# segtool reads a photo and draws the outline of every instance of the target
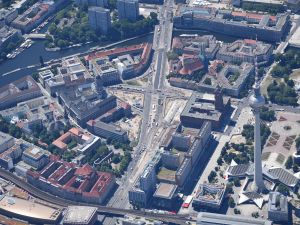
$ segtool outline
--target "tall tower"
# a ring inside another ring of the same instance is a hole
[[[261,144],[260,123],[260,109],[264,106],[265,102],[265,98],[261,95],[260,91],[260,87],[258,79],[258,72],[257,59],[255,59],[255,82],[253,86],[254,92],[252,96],[250,97],[249,101],[255,118],[254,131],[254,176],[253,191],[260,192],[264,191],[266,189],[263,180],[262,168],[261,149]]]

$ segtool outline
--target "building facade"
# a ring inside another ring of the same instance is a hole
[[[117,3],[117,7],[119,19],[122,20],[126,19],[133,22],[137,20],[139,16],[139,4],[137,0],[118,0]]]
[[[89,23],[92,28],[101,32],[101,34],[107,34],[109,29],[111,26],[111,20],[110,13],[109,9],[105,9],[101,7],[97,7],[95,6],[93,7],[89,7],[88,11],[88,15]]]

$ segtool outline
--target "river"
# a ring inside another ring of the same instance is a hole
[[[82,53],[87,51],[91,48],[96,46],[102,46],[110,43],[102,43],[102,45],[99,45],[99,43],[93,43],[79,47],[72,48],[54,52],[48,51],[45,50],[43,41],[39,41],[35,41],[31,47],[25,50],[13,59],[7,60],[0,64],[0,75],[1,73],[0,82],[0,87],[5,85],[11,82],[24,76],[29,75],[37,71],[39,66],[32,68],[26,68],[26,67],[39,64],[39,57],[42,56],[44,61],[48,61],[52,59],[55,59],[68,56],[73,54]],[[129,41],[119,45],[121,46],[128,45],[145,42],[145,41],[152,42],[153,37],[152,33],[144,37],[134,40]],[[218,34],[214,34],[218,40],[229,42],[236,40],[236,38]],[[213,33],[202,31],[175,31],[174,36],[184,33],[197,33],[201,35],[206,34],[211,34]],[[15,71],[5,76],[2,75],[12,71]],[[17,70],[18,68],[22,68],[21,70]]]

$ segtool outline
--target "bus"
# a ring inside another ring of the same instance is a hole
[[[192,201],[193,200],[193,196],[191,195],[187,196],[187,197],[182,206],[182,208],[188,208]]]

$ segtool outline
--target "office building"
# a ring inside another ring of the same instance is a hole
[[[240,11],[220,10],[214,9],[216,8],[192,7],[183,5],[178,7],[174,15],[174,27],[177,28],[202,29],[243,38],[248,38],[255,39],[256,37],[260,40],[272,42],[280,42],[285,33],[289,23],[289,17],[288,13],[278,14],[276,16]]]
[[[57,68],[57,74],[55,75],[50,71],[45,70],[39,73],[39,79],[45,88],[51,95],[55,95],[61,90],[69,88],[76,88],[80,86],[93,83],[95,79],[91,75],[78,56],[72,56],[63,58],[61,64]]]
[[[111,26],[111,20],[110,13],[109,9],[105,9],[101,7],[92,6],[94,7],[89,7],[88,12],[88,16],[90,27],[97,31],[100,31],[102,35],[103,34],[107,34],[109,29]]]
[[[222,122],[230,110],[231,107],[230,98],[226,97],[223,97],[223,93],[221,89],[217,88],[214,94],[203,93],[203,94],[194,92],[190,98],[181,114],[180,119],[183,125],[188,127],[192,127],[196,128],[201,126],[204,121],[208,121],[212,122],[212,129],[218,129],[222,127]]]
[[[181,87],[196,90],[200,92],[213,93],[215,92],[217,88],[221,85],[224,92],[224,94],[235,97],[239,97],[243,90],[249,78],[254,76],[254,68],[253,64],[249,63],[244,63],[244,62],[239,65],[235,65],[230,63],[226,63],[221,60],[215,60],[211,62],[208,68],[208,73],[204,75],[203,79],[198,83],[194,85],[194,83],[188,81],[186,82],[182,80],[181,81],[174,79],[170,80],[170,83],[175,86],[181,85],[179,86]],[[208,78],[211,82],[210,84],[204,83]],[[218,69],[221,68],[221,70]]]
[[[114,124],[110,124],[102,122],[98,120],[91,120],[87,122],[87,129],[93,134],[106,139],[116,140],[120,142],[126,142],[128,141],[128,137],[127,132],[123,130],[119,127],[115,126]]]
[[[20,158],[22,154],[23,149],[21,147],[21,141],[18,140],[13,146],[9,148],[5,151],[0,154],[0,166],[4,168],[5,169],[10,170],[14,168],[14,164],[16,160],[20,159]]]
[[[31,146],[25,150],[22,155],[22,160],[27,164],[33,167],[38,170],[42,168],[49,162],[49,158],[50,152],[48,152],[36,146]]]
[[[1,8],[0,11],[0,27],[4,26],[5,24],[8,25],[18,16],[18,11],[15,9],[9,9]]]
[[[216,39],[213,35],[202,35],[204,36],[186,37],[174,37],[172,41],[172,50],[177,53],[181,55],[182,54],[200,55],[205,58],[209,60],[212,60],[215,56],[220,46]]]
[[[7,120],[19,127],[21,130],[27,134],[32,134],[32,129],[36,126],[43,126],[50,129],[56,128],[58,129],[64,126],[63,119],[62,115],[60,113],[57,109],[58,107],[57,103],[51,100],[47,97],[43,96],[29,100],[18,103],[16,107],[11,108],[1,111],[1,115]]]
[[[26,76],[2,87],[0,90],[1,95],[0,96],[0,110],[1,110],[18,105],[16,104],[20,102],[21,102],[38,97],[42,96],[42,93],[39,87],[36,82],[35,82],[31,76]]]
[[[178,186],[173,184],[165,183],[161,182],[158,186],[154,194],[153,195],[153,204],[157,207],[172,210],[174,210],[175,206],[178,205],[179,202],[177,196],[178,198],[177,192]]]
[[[176,130],[171,129],[163,138],[163,141],[167,141],[167,139],[170,139],[170,143],[166,145],[165,149],[161,154],[161,161],[162,167],[158,174],[158,179],[160,182],[164,182],[178,185],[179,188],[184,188],[185,184],[200,159],[204,164],[208,158],[210,154],[206,150],[205,146],[209,143],[211,130],[211,122],[205,121],[200,127],[200,129],[182,126],[182,124],[178,126]],[[170,133],[173,131],[173,135]]]
[[[269,193],[268,212],[268,219],[273,221],[274,222],[279,222],[284,223],[289,221],[289,213],[287,197],[283,195],[278,192],[271,192]]]
[[[103,85],[108,86],[120,83],[121,82],[120,75],[117,69],[109,59],[107,56],[102,58],[97,58],[93,60],[90,61],[90,68],[93,72],[95,76],[100,76],[103,82]]]
[[[266,64],[269,62],[273,53],[273,48],[271,44],[264,43],[260,41],[253,40],[247,39],[243,39],[245,40],[238,40],[232,43],[226,44],[223,45],[218,52],[216,58],[227,62],[235,63],[239,63],[246,62],[254,64],[257,59],[257,63],[261,65]]]
[[[121,82],[121,78],[124,79],[130,79],[140,75],[144,73],[147,69],[151,61],[152,53],[152,44],[148,43],[141,43],[143,44],[129,46],[115,49],[102,51],[89,54],[85,58],[89,65],[89,69],[94,72],[94,76],[100,76],[105,86],[116,84]]]
[[[107,96],[102,86],[102,82],[98,82],[96,76],[96,80],[94,84],[88,84],[74,88],[69,87],[59,92],[59,100],[71,117],[76,121],[78,125],[82,127],[86,127],[86,123],[91,119],[95,119],[100,116],[117,106],[116,100],[116,96]]]
[[[12,147],[15,143],[14,138],[11,136],[7,134],[0,131],[0,153],[1,153]]]
[[[15,139],[9,135],[2,132],[0,132],[0,166],[8,170],[12,169],[14,166],[14,161],[20,157],[22,153],[21,145],[21,141],[19,140],[15,141]]]
[[[137,0],[117,0],[117,8],[118,12],[119,20],[123,20],[126,19],[133,22],[137,20],[139,16],[139,4]]]
[[[20,31],[18,30],[13,28],[6,25],[0,25],[0,49],[1,51],[6,49],[8,47],[9,43],[15,43],[21,40],[22,36]]]
[[[133,186],[128,192],[129,198],[129,202],[133,205],[141,207],[146,207],[150,202],[154,192],[155,192],[157,180],[156,177],[156,170],[161,158],[160,153],[158,153],[147,166],[140,177],[136,180]]]

